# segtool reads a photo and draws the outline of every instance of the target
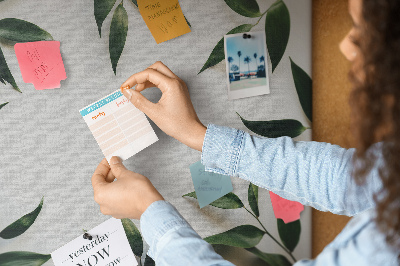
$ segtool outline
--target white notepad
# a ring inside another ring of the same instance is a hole
[[[132,156],[157,141],[158,138],[143,112],[138,109],[118,90],[87,106],[79,111],[92,133],[108,162],[112,156],[117,156],[124,160]]]

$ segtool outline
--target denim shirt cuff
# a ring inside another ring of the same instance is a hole
[[[170,231],[176,230],[182,227],[190,227],[186,220],[182,217],[173,205],[166,201],[161,200],[152,203],[141,216],[140,221],[141,230],[144,240],[149,244],[150,248],[147,254],[155,260],[156,260],[158,249],[157,251],[157,246],[161,239],[165,235]]]
[[[240,157],[243,147],[244,132],[243,131],[231,128],[209,124],[206,133],[203,144],[201,159],[202,164],[205,166],[205,170],[208,171],[231,176],[235,176],[239,163]]]

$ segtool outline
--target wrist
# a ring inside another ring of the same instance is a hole
[[[201,123],[199,121],[193,128],[193,129],[190,133],[190,134],[188,138],[188,142],[186,143],[185,144],[191,148],[192,148],[201,152],[207,128]]]

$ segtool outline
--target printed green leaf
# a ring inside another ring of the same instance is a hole
[[[291,266],[292,264],[285,256],[278,254],[269,253],[265,253],[261,251],[257,248],[255,247],[251,247],[253,248],[246,248],[246,250],[254,254],[264,261],[268,263],[269,266]]]
[[[155,266],[155,261],[150,257],[146,254],[146,257],[144,262],[144,266]]]
[[[290,15],[288,10],[285,4],[282,0],[277,0],[268,10],[266,17],[265,23],[265,27],[266,41],[268,50],[272,65],[272,73],[278,65],[286,49],[289,38],[290,30]]]
[[[110,28],[109,43],[109,49],[110,57],[114,74],[116,74],[116,69],[118,62],[123,50],[125,44],[128,28],[128,16],[126,11],[121,2],[116,9],[115,9]]]
[[[7,82],[12,85],[13,88],[19,92],[22,93],[20,89],[18,87],[9,69],[3,53],[0,47],[0,83],[1,81],[4,85]]]
[[[265,233],[265,232],[254,226],[250,225],[242,225],[231,229],[225,232],[204,238],[204,240],[211,244],[219,244],[237,247],[246,248],[250,248],[256,246],[261,240]]]
[[[40,254],[31,252],[21,251],[12,251],[14,252],[9,252],[0,254],[0,264],[3,266],[14,266],[18,265],[31,266],[38,266],[43,264],[48,261],[51,257],[51,255],[49,254]]]
[[[2,38],[14,42],[30,42],[48,40],[53,40],[52,36],[46,31],[34,24],[23,20],[12,18],[6,18],[1,20],[0,21],[0,38]]]
[[[290,57],[291,67],[292,73],[295,85],[301,105],[304,112],[309,120],[312,121],[312,80],[308,74],[301,68],[296,64],[293,61]]]
[[[184,17],[189,27],[191,27],[191,25],[185,16]]]
[[[234,11],[239,14],[246,17],[257,17],[261,16],[260,10],[256,0],[224,0],[229,7]]]
[[[234,209],[241,208],[244,206],[242,202],[239,198],[238,196],[231,192],[227,194],[211,203],[209,205],[220,208],[225,209]],[[195,191],[191,192],[182,196],[183,197],[187,196],[188,197],[197,198]]]
[[[10,239],[18,236],[25,232],[28,228],[32,225],[39,214],[42,208],[44,198],[42,197],[40,203],[36,209],[30,213],[29,213],[25,215],[8,226],[0,232],[0,237],[4,239]]]
[[[136,256],[141,257],[143,253],[143,241],[140,232],[135,225],[130,219],[124,218],[125,219],[121,219],[122,224],[129,243],[133,252]]]
[[[238,114],[241,119],[243,123],[248,129],[257,134],[262,136],[271,138],[275,138],[283,136],[288,136],[293,138],[298,136],[302,134],[307,128],[302,125],[299,121],[292,119],[275,120],[265,121],[250,121],[243,118]]]
[[[100,37],[101,39],[101,28],[103,23],[105,19],[108,15],[112,9],[116,1],[117,0],[94,0],[94,13],[95,19],[97,24]]]
[[[259,217],[258,199],[258,186],[255,185],[251,183],[249,184],[248,193],[248,198],[249,204],[252,210],[257,217]]]
[[[217,64],[223,60],[225,59],[224,48],[224,38],[222,37],[214,48],[206,62],[198,74],[199,74],[204,71],[204,70]],[[227,35],[232,34],[246,32],[250,31],[253,26],[252,24],[243,24],[228,32]]]
[[[292,252],[294,250],[298,243],[300,238],[301,228],[300,220],[296,220],[296,221],[285,224],[283,220],[281,219],[277,219],[277,225],[280,238],[285,247]]]
[[[10,102],[5,102],[7,103],[0,104],[0,110],[2,108]]]

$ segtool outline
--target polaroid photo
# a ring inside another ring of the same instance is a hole
[[[253,32],[234,34],[224,36],[224,43],[226,67],[228,87],[228,99],[230,100],[255,96],[266,94],[270,94],[268,72],[267,53],[265,32],[261,31],[259,32]]]

